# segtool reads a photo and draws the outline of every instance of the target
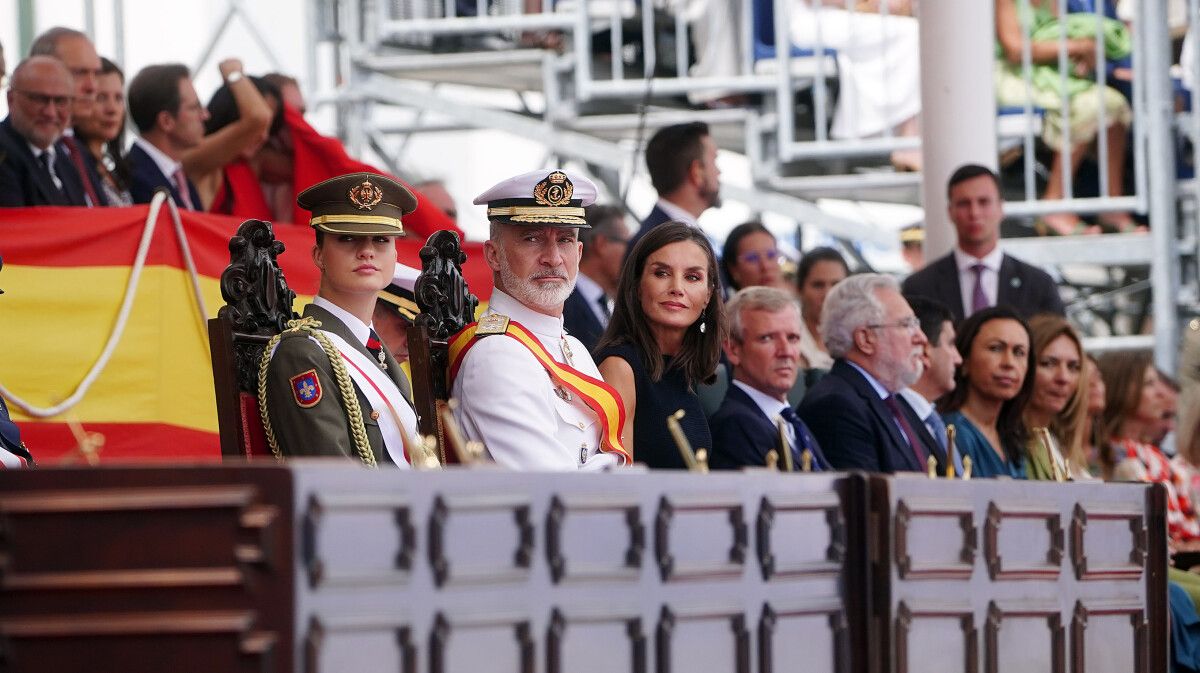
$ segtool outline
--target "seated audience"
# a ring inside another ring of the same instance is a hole
[[[80,174],[68,156],[69,151],[61,140],[70,120],[70,107],[74,89],[70,72],[62,62],[49,56],[32,56],[18,64],[13,73],[7,93],[9,115],[0,125],[0,206],[14,207],[35,206],[87,206],[87,197]]]
[[[1108,86],[1101,87],[1092,77],[1096,67],[1095,18],[1090,16],[1079,34],[1064,28],[1070,70],[1064,91],[1058,66],[1060,55],[1059,28],[1067,19],[1058,15],[1059,0],[997,0],[994,6],[999,59],[995,70],[996,101],[998,106],[1020,106],[1028,103],[1043,110],[1042,140],[1055,151],[1042,199],[1064,199],[1063,178],[1067,169],[1064,154],[1069,148],[1071,176],[1076,175],[1080,162],[1088,153],[1099,132],[1105,132],[1107,150],[1107,182],[1111,197],[1122,195],[1128,132],[1133,116],[1128,102],[1120,92]],[[1096,232],[1074,213],[1057,213],[1043,216],[1039,221],[1039,233],[1062,235]],[[1129,34],[1119,22],[1109,20],[1105,32],[1108,37],[1104,50],[1111,55],[1122,46],[1127,54],[1131,46]],[[1099,218],[1101,224],[1117,231],[1134,231],[1139,227],[1127,212],[1102,214]],[[1026,48],[1034,65],[1028,83],[1021,69]],[[1107,128],[1099,129],[1101,107]],[[1068,113],[1066,120],[1062,114],[1065,95]],[[1113,40],[1114,31],[1123,34],[1123,39]],[[1026,30],[1031,37],[1026,47]]]
[[[1162,418],[1157,431],[1151,438],[1152,443],[1159,447],[1167,455],[1172,457],[1176,455],[1176,440],[1175,433],[1177,426],[1177,417],[1179,401],[1180,386],[1177,381],[1161,369],[1156,369],[1162,389],[1164,398]]]
[[[849,268],[841,254],[832,248],[818,247],[804,254],[799,264],[796,279],[802,310],[801,353],[810,368],[828,370],[834,362],[823,341],[819,327],[824,303],[828,292],[838,283],[849,275]]]
[[[830,372],[808,390],[797,412],[811,430],[834,469],[861,469],[873,472],[927,471],[929,454],[914,428],[921,423],[914,411],[895,394],[920,379],[926,338],[914,313],[900,293],[896,279],[882,274],[861,274],[847,278],[835,286],[826,299],[821,318],[821,335],[835,361]]]
[[[1033,391],[1024,411],[1024,423],[1029,433],[1026,445],[1027,466],[1026,475],[1028,479],[1049,480],[1082,480],[1093,479],[1088,470],[1088,460],[1083,447],[1084,431],[1090,391],[1081,342],[1076,332],[1064,318],[1050,314],[1042,314],[1029,321],[1034,358]]]
[[[130,190],[135,203],[149,203],[157,190],[166,189],[179,208],[189,210],[203,210],[203,204],[194,184],[187,176],[181,161],[185,151],[199,145],[204,139],[204,122],[208,116],[196,93],[187,67],[180,64],[160,64],[144,67],[130,82],[127,99],[129,113],[139,133],[127,155],[132,175]]]
[[[1103,413],[1105,408],[1106,387],[1095,357],[1090,354],[1085,354],[1084,363],[1084,377],[1088,383],[1086,410],[1082,423],[1083,453],[1089,473],[1092,477],[1110,479],[1113,462],[1104,431]]]
[[[583,245],[575,287],[565,302],[563,310],[564,322],[567,332],[580,340],[589,352],[593,352],[612,314],[612,304],[617,295],[622,263],[630,234],[624,211],[620,206],[606,205],[593,205],[585,209],[585,218],[589,226],[580,231],[579,238]]]
[[[750,286],[779,287],[781,280],[781,272],[776,239],[761,222],[746,222],[735,227],[726,237],[720,262],[724,280],[728,282],[728,292],[734,292]]]
[[[100,188],[110,206],[128,206],[134,204],[129,189],[131,177],[128,166],[124,158],[126,111],[124,87],[124,74],[116,64],[106,58],[101,58],[100,74],[96,81],[96,95],[94,112],[89,118],[75,121],[75,134],[90,154],[98,174]]]
[[[1031,336],[1027,324],[1014,310],[1005,306],[997,306],[976,312],[959,326],[957,346],[963,361],[956,376],[956,387],[940,404],[944,423],[955,426],[957,451],[971,458],[973,476],[1026,478],[1024,449],[1028,434],[1022,416],[1033,388]]]
[[[714,377],[725,327],[716,258],[702,231],[681,222],[669,222],[650,229],[631,249],[622,271],[613,315],[597,347],[596,356],[603,379],[615,388],[625,402],[626,420],[622,435],[635,460],[654,468],[682,468],[686,466],[665,421],[679,409],[686,413],[679,423],[692,449],[713,449],[713,439],[695,386]]]
[[[1104,422],[1114,460],[1111,479],[1119,481],[1161,482],[1166,487],[1168,503],[1167,519],[1169,535],[1175,543],[1194,543],[1200,539],[1200,526],[1193,503],[1188,475],[1174,468],[1171,462],[1151,440],[1160,432],[1164,407],[1164,391],[1149,351],[1104,353],[1097,361],[1106,386]]]
[[[30,48],[30,56],[48,56],[62,61],[72,75],[74,86],[74,97],[71,104],[71,124],[77,126],[90,120],[96,110],[97,85],[101,69],[101,61],[92,42],[84,32],[64,27],[54,27],[36,37]],[[66,149],[66,155],[81,178],[86,205],[93,206],[110,206],[101,187],[97,165],[91,154],[72,135],[73,131],[68,127],[63,134],[62,142]]]
[[[724,343],[726,356],[733,369],[733,380],[720,407],[710,420],[714,443],[711,464],[716,469],[764,465],[768,451],[789,451],[795,471],[803,468],[803,452],[808,451],[812,471],[829,469],[817,441],[786,400],[801,367],[799,307],[789,294],[777,288],[749,287],[736,292],[725,306],[729,334]],[[779,422],[782,418],[788,442],[786,449],[780,446]],[[783,456],[779,455],[780,465],[784,464]]]
[[[919,296],[905,295],[905,299],[912,309],[927,342],[923,349],[921,377],[911,386],[903,389],[898,393],[913,410],[922,423],[914,428],[931,454],[946,454],[948,447],[948,438],[945,425],[936,409],[936,402],[954,390],[956,368],[963,362],[955,343],[955,333],[949,309],[935,300]],[[956,475],[962,475],[961,454],[956,451],[953,455]],[[940,467],[941,474],[945,474],[945,465]]]
[[[262,79],[243,75],[242,64],[238,59],[227,59],[219,64],[224,83],[213,95],[208,105],[204,140],[183,153],[182,160],[185,170],[196,186],[205,210],[227,214],[235,211],[226,201],[232,200],[229,183],[239,177],[257,185],[257,172],[249,165],[272,134],[282,127],[282,103],[279,91]],[[279,220],[261,196],[261,189],[249,192],[258,195],[260,201],[250,204],[261,212],[255,219]],[[284,213],[290,214],[290,198]]]

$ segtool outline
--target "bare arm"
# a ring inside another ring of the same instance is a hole
[[[622,442],[632,457],[636,460],[635,448],[633,444],[633,434],[636,406],[636,387],[632,368],[626,360],[611,355],[598,364],[598,368],[605,382],[612,386],[622,398],[626,413],[626,420],[621,429],[621,436]]]
[[[220,169],[235,159],[245,150],[264,140],[274,113],[248,76],[241,79],[228,85],[233,96],[239,115],[238,120],[207,136],[196,146],[185,151],[181,159],[185,172],[194,180],[200,180],[209,174]],[[226,78],[234,72],[241,72],[243,64],[237,59],[227,59],[219,64],[222,76]]]
[[[998,39],[1000,43],[1006,60],[1013,65],[1019,65],[1022,61],[1022,43],[1024,38],[1015,0],[997,0],[995,4],[995,20]],[[1071,62],[1089,72],[1095,67],[1095,42],[1090,38],[1067,39],[1067,54]],[[1057,64],[1059,52],[1058,41],[1032,41],[1030,45],[1031,59],[1032,63],[1053,65]]]

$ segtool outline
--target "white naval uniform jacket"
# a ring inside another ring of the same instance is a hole
[[[597,415],[574,394],[569,402],[556,394],[555,386],[545,369],[525,346],[509,336],[493,335],[479,338],[462,359],[451,393],[460,402],[455,416],[468,440],[482,441],[494,462],[513,470],[593,470],[620,463],[619,456],[599,452],[600,429]],[[486,314],[499,313],[522,325],[534,334],[553,358],[597,379],[602,378],[588,351],[578,340],[565,334],[562,319],[533,311],[499,289],[494,289]],[[572,354],[570,363],[563,351],[564,338]]]

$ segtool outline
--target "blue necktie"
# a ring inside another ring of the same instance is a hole
[[[801,470],[801,456],[804,450],[809,450],[812,459],[810,468],[815,472],[822,470],[820,455],[810,446],[806,440],[803,423],[792,407],[786,407],[779,412],[781,417],[791,425],[795,438],[795,445],[792,449],[794,457],[793,462],[796,470]]]

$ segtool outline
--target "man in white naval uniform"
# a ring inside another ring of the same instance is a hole
[[[491,459],[508,468],[520,470],[596,470],[630,462],[620,442],[618,418],[624,415],[617,393],[605,384],[585,346],[564,331],[562,314],[564,302],[573,289],[582,248],[577,229],[586,226],[583,207],[595,201],[596,189],[588,178],[569,172],[540,170],[505,180],[476,198],[474,204],[487,204],[491,235],[483,247],[487,263],[493,269],[495,286],[486,314],[450,341],[452,395],[460,401],[455,416],[467,438],[483,442]]]

